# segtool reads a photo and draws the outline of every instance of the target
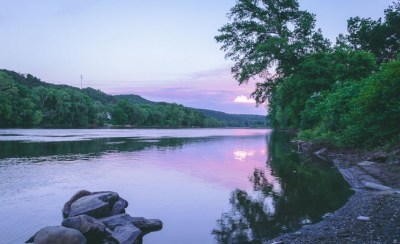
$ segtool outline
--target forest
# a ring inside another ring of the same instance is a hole
[[[136,95],[121,95],[113,96],[91,88],[80,89],[65,85],[56,85],[44,82],[30,74],[22,74],[7,70],[0,70],[0,127],[60,127],[64,128],[101,127],[108,125],[138,127],[160,127],[164,128],[191,127],[258,127],[266,125],[265,116],[249,115],[233,115],[215,111],[195,109],[172,103],[158,102],[153,102]]]
[[[347,22],[347,33],[337,36],[335,43],[324,37],[321,29],[316,29],[316,15],[301,9],[297,0],[270,1],[252,0],[238,0],[228,14],[230,21],[219,29],[219,33],[215,38],[228,58],[235,62],[231,72],[240,84],[247,83],[257,77],[256,88],[252,95],[258,103],[268,102],[268,118],[274,128],[297,130],[298,138],[340,147],[363,148],[399,145],[400,133],[400,2],[396,1],[384,11],[384,17],[376,20],[369,18],[352,17]]]

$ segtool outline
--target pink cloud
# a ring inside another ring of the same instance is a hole
[[[254,82],[249,82],[249,84],[239,86],[232,76],[229,67],[211,70],[200,72],[192,73],[178,79],[161,81],[146,81],[148,82],[137,81],[112,83],[108,85],[96,88],[112,94],[136,94],[153,101],[160,102],[162,101],[179,103],[185,106],[216,110],[229,113],[246,114],[255,114],[266,115],[266,110],[264,106],[256,107],[253,99],[247,98],[251,94],[255,87]]]
[[[251,98],[247,98],[246,96],[242,95],[238,96],[234,99],[235,104],[236,103],[244,103],[255,104],[256,102],[255,100]]]

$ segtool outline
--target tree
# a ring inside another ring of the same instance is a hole
[[[385,15],[383,22],[381,18],[377,20],[373,20],[370,18],[364,18],[356,17],[348,19],[348,30],[349,34],[346,36],[349,44],[356,50],[365,50],[373,53],[376,57],[378,64],[395,59],[400,50],[400,2],[398,1],[384,11]]]
[[[3,125],[11,124],[13,111],[13,102],[15,98],[16,98],[18,93],[18,89],[16,85],[12,80],[10,76],[3,72],[0,72],[0,125],[5,126]]]
[[[269,117],[274,127],[287,128],[300,128],[301,120],[301,115],[305,107],[306,102],[315,94],[331,90],[336,83],[342,83],[349,80],[359,80],[366,77],[372,73],[376,68],[374,56],[369,53],[361,51],[349,51],[340,49],[336,49],[331,52],[319,53],[310,55],[304,58],[297,68],[297,71],[290,76],[284,78],[276,88],[269,104]],[[307,121],[309,118],[304,117]]]
[[[112,119],[114,124],[120,125],[124,125],[129,124],[129,116],[128,116],[130,108],[129,109],[130,106],[127,100],[121,100],[113,107],[111,115],[112,115]]]
[[[259,76],[264,79],[262,82],[257,83],[257,90],[252,94],[258,103],[262,103],[268,98],[276,83],[280,80],[279,78],[285,75],[290,75],[301,60],[305,56],[312,53],[325,51],[329,48],[330,42],[323,38],[320,30],[315,31],[315,16],[306,11],[299,10],[299,3],[295,0],[238,0],[236,4],[230,11],[228,16],[231,22],[219,29],[220,35],[215,37],[216,41],[222,44],[221,49],[226,52],[226,57],[231,59],[236,63],[232,68],[232,72],[239,84],[246,83],[252,78]],[[276,67],[276,76],[271,76],[269,70]]]

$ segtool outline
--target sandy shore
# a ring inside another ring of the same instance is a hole
[[[324,219],[323,221],[312,225],[307,225],[295,232],[286,234],[264,243],[379,243],[400,243],[400,165],[396,159],[391,163],[383,162],[376,157],[380,153],[365,153],[343,152],[324,150],[320,153],[315,149],[311,152],[306,152],[333,162],[353,189],[355,193],[344,206]]]

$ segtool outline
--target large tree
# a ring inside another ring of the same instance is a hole
[[[248,82],[250,78],[261,77],[263,82],[258,82],[256,91],[252,94],[258,103],[264,102],[268,97],[275,84],[281,77],[289,75],[295,71],[297,65],[303,57],[309,54],[322,51],[326,51],[330,45],[329,41],[323,38],[320,30],[315,30],[315,16],[306,11],[299,10],[299,3],[295,0],[237,0],[236,5],[232,8],[228,14],[230,22],[219,29],[220,34],[215,37],[216,41],[222,44],[221,49],[226,52],[226,58],[233,60],[235,64],[232,68],[233,75],[240,84]],[[273,76],[269,70],[274,69]]]

